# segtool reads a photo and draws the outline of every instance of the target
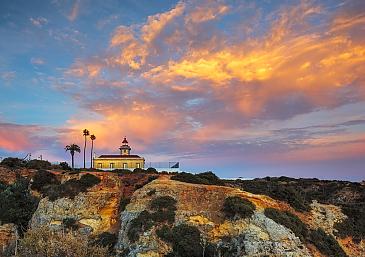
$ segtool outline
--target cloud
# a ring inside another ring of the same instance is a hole
[[[10,83],[14,78],[15,80],[16,74],[16,72],[14,71],[4,71],[6,72],[2,72],[1,75],[2,81],[3,79],[5,83]]]
[[[71,11],[67,17],[71,22],[75,21],[79,14],[80,4],[81,4],[81,0],[75,0],[73,5],[72,6]]]
[[[98,21],[96,25],[96,27],[100,30],[104,28],[105,26],[109,25],[114,22],[118,20],[119,19],[119,15],[113,14],[115,15],[111,15],[105,18]]]
[[[126,135],[134,141],[138,150],[174,156],[231,156],[249,161],[275,160],[312,160],[311,153],[324,160],[331,159],[329,154],[317,154],[322,151],[326,151],[338,157],[342,154],[341,145],[346,145],[349,154],[344,154],[346,158],[361,156],[362,134],[353,130],[363,128],[363,123],[354,122],[363,119],[361,108],[354,105],[365,102],[365,53],[364,36],[352,32],[361,30],[362,16],[349,15],[345,5],[329,12],[330,8],[306,1],[284,7],[279,6],[271,13],[263,15],[253,4],[237,8],[230,1],[181,1],[168,11],[149,16],[143,24],[121,25],[116,28],[110,38],[109,47],[102,53],[97,53],[93,58],[77,60],[64,74],[68,84],[63,87],[86,110],[97,115],[98,119],[71,119],[68,125],[76,131],[81,131],[85,126],[100,136],[99,147],[111,151],[117,147],[120,138]],[[336,126],[325,124],[329,116],[334,117]],[[246,15],[248,8],[257,22],[252,23],[253,16]],[[339,110],[346,107],[350,109],[345,115]],[[294,130],[283,130],[283,123]],[[317,113],[327,113],[320,120]]]
[[[37,65],[44,65],[45,63],[44,59],[40,58],[38,58],[32,57],[30,61],[32,63],[30,64]]]
[[[34,141],[36,133],[40,132],[40,127],[33,125],[21,125],[9,123],[0,123],[0,149],[8,151],[24,151],[29,150],[37,146],[37,143]]]
[[[206,1],[202,4],[204,5],[199,6],[190,13],[191,14],[186,17],[186,22],[200,23],[215,19],[220,16],[223,15],[229,11],[230,7],[227,5],[222,1],[217,1],[211,0],[213,1]]]
[[[48,20],[46,18],[42,17],[32,18],[32,17],[29,19],[31,23],[35,26],[39,28],[41,28],[46,25],[48,24]]]

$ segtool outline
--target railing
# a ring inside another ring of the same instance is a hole
[[[145,162],[145,168],[149,168],[150,167],[158,169],[168,168],[169,169],[179,169],[180,167],[180,163],[178,162]]]

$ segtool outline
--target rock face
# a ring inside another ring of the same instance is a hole
[[[157,238],[153,228],[142,235],[136,243],[129,242],[127,234],[131,221],[142,211],[148,208],[149,202],[155,197],[168,195],[174,198],[177,202],[177,207],[175,224],[187,223],[198,227],[205,237],[218,245],[224,243],[223,239],[228,236],[233,238],[242,249],[238,256],[312,256],[306,247],[290,230],[268,218],[263,213],[264,207],[278,207],[279,203],[267,197],[254,195],[229,187],[198,185],[185,183],[161,178],[150,183],[141,189],[136,191],[125,211],[121,213],[121,226],[117,248],[119,256],[125,255],[129,250],[128,256],[162,256],[170,250],[168,245]],[[225,219],[221,211],[225,198],[229,196],[239,196],[248,199],[256,204],[257,209],[252,217],[248,219],[240,219],[236,221],[229,221]]]
[[[121,176],[117,174],[105,172],[94,172],[92,174],[100,178],[101,182],[84,193],[81,193],[73,199],[63,198],[58,199],[52,202],[47,198],[43,198],[39,203],[38,207],[33,216],[30,223],[31,227],[48,226],[52,227],[56,229],[61,229],[63,220],[68,218],[76,221],[76,225],[80,227],[80,232],[84,234],[90,234],[94,235],[106,232],[117,233],[120,227],[119,208],[121,198],[129,198],[137,188],[143,186],[151,175],[143,174],[129,174]],[[79,179],[81,175],[58,175],[63,182],[74,178]]]
[[[61,228],[62,222],[64,219],[69,218],[73,219],[80,228],[80,232],[87,234],[98,234],[102,232],[117,230],[119,225],[118,222],[118,208],[122,190],[121,191],[122,184],[118,176],[111,174],[107,176],[100,176],[101,182],[99,185],[95,186],[85,193],[81,193],[73,199],[65,198],[58,199],[53,202],[49,201],[48,198],[43,198],[40,202],[37,209],[32,218],[30,227],[49,226],[56,228]]]
[[[103,232],[110,232],[118,235],[118,241],[115,247],[117,256],[142,257],[154,257],[163,256],[172,250],[170,245],[158,238],[156,234],[156,226],[142,233],[136,242],[129,242],[128,232],[132,222],[141,212],[150,208],[150,202],[157,197],[164,196],[169,196],[176,199],[175,226],[184,223],[197,227],[204,238],[218,246],[223,246],[234,249],[236,253],[231,257],[240,256],[314,256],[323,257],[315,246],[303,243],[290,229],[275,222],[264,215],[265,208],[274,208],[284,211],[289,211],[295,214],[312,229],[322,228],[325,232],[336,237],[334,226],[336,222],[340,222],[346,218],[338,206],[313,202],[311,206],[311,211],[303,213],[295,211],[290,205],[263,195],[252,194],[232,187],[191,184],[172,180],[168,175],[159,175],[157,179],[147,184],[151,175],[145,174],[127,174],[119,175],[111,173],[93,173],[101,179],[101,183],[80,194],[73,199],[64,198],[58,199],[52,202],[45,198],[41,200],[38,207],[31,220],[31,227],[48,226],[60,229],[64,219],[73,218],[80,227],[79,232],[90,235],[97,235]],[[222,209],[224,201],[228,196],[238,196],[253,202],[257,209],[250,218],[231,221],[225,218]],[[364,240],[356,245],[350,238],[336,239],[349,256],[365,256]],[[130,202],[122,212],[119,211],[121,198],[131,198]],[[62,181],[74,178],[79,175],[60,175]],[[0,244],[3,237],[0,226]]]
[[[338,223],[343,221],[346,217],[342,212],[340,207],[333,205],[322,204],[317,202],[318,201],[314,201],[311,205],[311,209],[310,213],[312,214],[308,217],[308,221],[309,225],[313,228],[322,228],[325,232],[329,234],[334,235],[335,230],[334,227],[335,223]]]

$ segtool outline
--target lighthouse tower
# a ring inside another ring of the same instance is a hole
[[[130,155],[131,148],[128,144],[128,142],[125,136],[124,139],[122,142],[122,144],[119,149],[120,150],[120,154],[123,155]]]

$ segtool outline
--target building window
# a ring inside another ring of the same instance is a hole
[[[102,168],[102,163],[98,163],[98,168]]]
[[[110,163],[110,168],[113,169],[114,167],[114,163]]]
[[[128,164],[127,163],[123,163],[123,169],[127,169],[128,168]]]
[[[136,163],[136,167],[139,168],[140,168],[140,163]]]

